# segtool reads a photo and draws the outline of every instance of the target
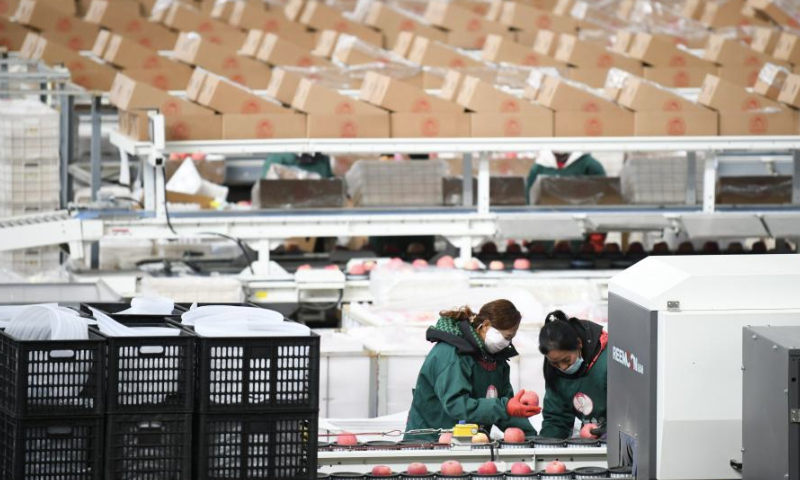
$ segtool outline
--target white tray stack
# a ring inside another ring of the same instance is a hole
[[[59,206],[60,188],[59,163],[59,113],[39,102],[31,100],[1,100],[0,105],[0,218],[57,210]],[[55,246],[4,252],[0,252],[0,269],[6,269],[27,276],[57,268],[60,262],[59,248]]]
[[[440,160],[419,160],[385,161],[361,160],[353,165],[346,175],[348,190],[355,206],[367,207],[414,206],[439,206],[443,204],[443,179],[448,169],[446,164]]]
[[[623,197],[631,204],[650,205],[666,205],[685,204],[688,178],[688,161],[686,152],[658,152],[654,153],[640,152],[633,152],[628,155],[620,174]],[[696,173],[696,189],[698,202],[702,204],[703,182],[703,162],[698,160],[698,165]]]

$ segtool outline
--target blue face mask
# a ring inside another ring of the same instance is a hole
[[[564,370],[562,370],[563,373],[568,375],[572,375],[577,373],[580,369],[583,363],[583,359],[580,355],[577,359],[571,366]]]

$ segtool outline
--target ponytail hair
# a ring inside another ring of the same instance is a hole
[[[501,299],[486,303],[476,315],[467,305],[456,309],[440,311],[440,316],[450,318],[457,321],[468,321],[471,327],[475,329],[481,325],[484,321],[489,320],[492,327],[498,330],[507,330],[515,327],[521,322],[521,314],[516,308],[513,303],[507,300]]]
[[[580,349],[585,340],[583,340],[581,333],[584,329],[581,323],[577,318],[569,317],[562,311],[557,310],[548,314],[545,320],[545,324],[540,332],[539,339],[539,351],[546,356],[549,352],[557,350],[575,351]],[[546,386],[554,391],[557,391],[556,381],[556,368],[551,365],[546,358],[543,365],[543,370]]]

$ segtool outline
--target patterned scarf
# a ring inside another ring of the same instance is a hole
[[[435,326],[429,328],[456,336],[463,337],[462,333],[457,321],[451,318],[445,317],[440,317]],[[474,329],[470,327],[470,331],[481,350],[485,352],[485,345],[483,341]]]

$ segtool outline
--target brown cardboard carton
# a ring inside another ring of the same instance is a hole
[[[536,53],[554,58],[558,44],[560,33],[547,30],[539,30],[533,45],[533,49]]]
[[[440,89],[438,96],[444,100],[450,102],[455,102],[461,89],[463,81],[466,76],[461,71],[451,69],[446,72],[443,83]]]
[[[238,51],[238,54],[246,57],[255,58],[263,40],[265,33],[263,30],[252,29],[254,30],[249,30],[241,47]]]
[[[306,0],[289,0],[285,5],[283,11],[284,14],[287,19],[293,22],[297,22],[299,18],[306,3]]]
[[[433,0],[428,2],[425,14],[425,19],[433,25],[452,31],[481,32],[486,34],[491,33],[503,33],[508,29],[499,24],[487,20],[482,16],[460,6],[451,1]]]
[[[150,139],[147,113],[144,111],[131,112],[119,110],[118,115],[118,131],[122,134],[127,136],[135,140],[144,141],[149,141]]]
[[[470,113],[471,136],[476,137],[552,137],[554,132],[553,119],[553,111],[534,105],[529,106],[533,108],[526,108],[524,113]]]
[[[800,37],[787,32],[781,33],[773,54],[774,58],[778,60],[786,61],[793,64],[800,64]]]
[[[371,2],[364,23],[379,30],[386,36],[387,46],[393,45],[401,33],[406,32],[418,34],[434,40],[446,41],[446,33],[440,30],[420,22],[408,15],[382,2]]]
[[[545,30],[550,30],[565,33],[573,33],[577,31],[577,22],[570,17],[557,15],[557,14],[541,10],[514,2],[508,1],[503,3],[500,19],[500,24],[523,30],[533,28]]]
[[[391,51],[403,58],[407,58],[417,34],[410,32],[404,31],[399,34],[395,43]]]
[[[606,78],[610,69],[600,68],[574,68],[570,67],[567,71],[567,78],[576,82],[592,88],[599,89],[605,88]]]
[[[131,0],[115,0],[111,1],[101,0],[92,0],[84,17],[85,22],[94,24],[108,28],[114,31],[125,30],[129,27],[132,19],[136,19],[140,21],[146,21],[141,16],[141,7],[138,2]]]
[[[191,76],[186,85],[185,92],[188,99],[194,102],[197,102],[203,87],[206,78],[209,74],[208,72],[200,68],[195,68],[193,71]]]
[[[705,111],[705,108],[687,100],[680,96],[664,88],[661,88],[654,84],[643,79],[635,77],[629,77],[621,91],[617,100],[619,104],[636,112],[646,111],[667,112]]]
[[[220,113],[227,114],[287,114],[292,112],[277,104],[257,96],[241,86],[215,75],[206,75],[203,86],[197,99],[198,103]]]
[[[251,194],[253,208],[260,209],[280,208],[285,209],[308,208],[343,208],[345,204],[345,188],[344,181],[340,178],[305,180],[295,179],[259,180],[253,187]]]
[[[137,18],[130,20],[124,29],[114,29],[114,32],[132,40],[145,47],[156,50],[172,50],[178,39],[178,34],[161,25],[143,19]]]
[[[729,39],[721,35],[711,35],[706,48],[704,51],[704,58],[717,64],[726,66],[761,67],[770,60],[769,57],[750,48],[744,44],[735,40]]]
[[[457,103],[472,112],[485,113],[521,113],[540,112],[540,107],[530,103],[527,101],[497,89],[493,85],[483,81],[476,77],[467,75],[463,80],[459,94],[457,98]]]
[[[775,110],[740,112],[724,112],[719,115],[719,135],[728,136],[759,135],[798,135],[798,111],[784,108],[779,110]]]
[[[201,37],[215,44],[235,49],[239,48],[242,45],[246,38],[246,34],[237,30],[233,30],[229,31],[218,31],[204,32],[200,33]]]
[[[111,89],[110,100],[114,105],[123,110],[157,109],[164,115],[201,115],[212,116],[213,112],[203,107],[170,95],[166,92],[141,82],[136,81],[118,72]]]
[[[184,65],[160,56],[157,51],[145,48],[133,41],[125,38],[120,35],[111,35],[102,58],[107,62],[122,68],[129,68],[156,69],[171,70],[189,76],[192,69]]]
[[[707,75],[702,85],[700,93],[698,97],[698,103],[714,110],[727,113],[731,112],[761,110],[768,108],[782,108],[781,104],[756,93],[751,93],[741,86],[725,80],[713,75]]]
[[[758,79],[761,68],[755,67],[719,67],[717,73],[720,78],[738,85],[750,88],[754,87]]]
[[[540,87],[537,98],[538,103],[557,112],[565,111],[576,112],[595,112],[618,111],[619,107],[609,100],[599,96],[593,93],[580,88],[564,79],[549,76],[545,76]]]
[[[368,115],[381,113],[382,111],[366,103],[340,94],[333,89],[314,83],[311,79],[301,78],[298,84],[294,97],[291,102],[293,108],[306,113],[312,114],[335,115]]]
[[[307,115],[307,137],[312,138],[387,138],[391,134],[389,112],[376,112],[378,113],[345,115],[311,114]]]
[[[266,11],[250,2],[233,2],[235,6],[231,15],[230,22],[235,27],[247,30],[260,30],[267,33],[274,33],[283,38],[298,44],[307,48],[314,40],[314,36],[303,26],[295,22],[288,20],[282,13],[275,11]]]
[[[299,19],[300,23],[308,26],[317,30],[333,30],[352,35],[377,46],[383,47],[383,38],[382,34],[364,25],[357,23],[342,16],[341,12],[319,1],[314,0],[307,2]]]
[[[64,32],[48,31],[43,33],[50,41],[58,43],[69,48],[74,51],[78,52],[86,50],[91,50],[93,47],[99,32],[95,30],[83,30],[79,29],[71,32]]]
[[[333,54],[338,39],[341,34],[339,32],[332,30],[324,30],[319,33],[315,47],[311,52],[314,55],[330,60]]]
[[[173,2],[168,8],[163,19],[164,25],[177,31],[196,32],[201,34],[212,33],[220,33],[236,31],[236,29],[225,23],[207,16],[189,4],[180,2]]]
[[[701,16],[703,13],[705,6],[705,0],[686,0],[683,4],[681,12],[682,16],[693,20],[700,20]]]
[[[277,114],[222,114],[222,137],[227,140],[238,139],[261,139],[284,138],[305,138],[307,130],[305,115],[288,112]]]
[[[169,115],[165,113],[165,141],[211,140],[218,140],[222,138],[222,121],[221,116],[210,114],[183,114]]]
[[[713,136],[718,135],[718,112],[707,110],[693,110],[689,111],[666,112],[660,111],[638,111],[634,113],[634,135],[639,136]]]
[[[634,132],[634,120],[633,113],[618,106],[616,110],[597,112],[565,111],[557,111],[554,115],[554,136],[559,137],[617,137],[632,136]]]
[[[700,58],[678,49],[675,44],[663,39],[649,34],[641,33],[637,33],[628,51],[629,56],[653,66],[668,67],[678,67],[701,66],[709,63]]]
[[[93,55],[97,57],[102,59],[104,54],[112,35],[109,31],[105,30],[101,30],[98,35],[93,46],[92,51]]]
[[[703,12],[699,20],[702,24],[715,29],[723,27],[735,26],[739,25],[748,20],[742,13],[745,2],[744,0],[729,0],[725,2],[709,2],[705,4]]]
[[[416,36],[407,58],[412,62],[425,66],[432,66],[454,68],[477,67],[483,67],[481,63],[461,54],[456,50],[441,43],[433,41],[424,37]]]
[[[789,72],[785,69],[771,64],[767,64],[760,71],[753,89],[754,92],[773,100],[778,100],[784,85],[789,76]]]
[[[391,136],[398,138],[450,138],[467,137],[471,136],[470,127],[470,114],[462,113],[414,113],[404,112],[391,114]]]
[[[778,99],[778,101],[795,108],[800,108],[800,75],[794,74],[790,74],[786,79],[781,89]]]
[[[51,40],[47,37],[29,33],[26,37],[19,54],[25,59],[40,60],[49,65],[63,65],[70,70],[72,82],[90,90],[108,91],[113,83],[116,71],[107,65],[101,64],[81,55],[65,46]]]
[[[125,69],[125,75],[133,79],[150,85],[161,90],[168,91],[177,91],[184,90],[191,77],[191,70],[187,68],[186,70],[176,70],[172,68],[163,68],[148,69],[139,68]]]
[[[471,50],[479,50],[483,48],[487,38],[490,34],[483,32],[453,31],[448,31],[445,39],[443,42],[453,47]],[[515,36],[513,32],[505,31],[505,32],[496,34],[513,41]]]
[[[676,68],[666,67],[649,67],[644,69],[644,78],[648,80],[669,88],[698,88],[702,86],[703,82],[707,75],[712,75],[717,73],[717,69],[712,66]]]
[[[4,47],[10,51],[17,51],[21,49],[26,37],[29,32],[27,28],[1,17],[0,18],[0,46]]]
[[[74,16],[74,9],[71,11],[66,11],[58,7],[52,2],[38,0],[21,0],[14,15],[16,22],[22,25],[29,26],[41,31],[64,33],[71,33],[81,30],[89,30],[94,29],[95,33],[99,30],[96,25],[90,24],[79,19]],[[63,2],[71,5],[75,4],[71,2]]]
[[[231,79],[250,88],[263,89],[268,86],[270,75],[270,69],[258,61],[239,55],[232,49],[220,46],[188,34],[181,34],[174,48],[175,58],[183,62],[200,67]]]
[[[18,6],[19,0],[4,0],[0,2],[0,17],[7,17],[9,18],[14,15]]]
[[[423,90],[385,75],[374,72],[367,72],[360,93],[360,99],[393,112],[430,113],[458,113],[463,112],[463,108],[454,103],[449,102],[428,94]]]
[[[240,3],[250,5],[257,8],[257,6],[243,0],[242,2],[215,2],[210,12],[205,12],[201,7],[201,13],[226,23],[230,23],[230,17],[233,11],[235,3]]]
[[[346,41],[338,43],[333,54],[333,59],[345,65],[354,65],[373,64],[378,63],[387,64],[391,63],[388,53],[382,49],[378,49],[372,46],[368,46],[363,42],[352,37]]]
[[[544,54],[537,53],[530,48],[514,42],[498,35],[489,35],[487,38],[481,53],[481,58],[486,61],[497,63],[503,62],[528,66],[546,66],[567,67],[564,63],[559,61]]]
[[[641,62],[631,58],[623,56],[605,49],[601,45],[580,40],[574,35],[563,34],[559,36],[555,57],[559,61],[575,66],[588,68],[592,67],[597,68],[616,68],[637,73],[641,71],[642,67]]]
[[[312,55],[310,51],[292,43],[282,39],[274,34],[269,33],[264,36],[264,39],[256,55],[257,59],[275,66],[296,66],[300,67],[321,66],[330,66],[331,63],[322,58]]]
[[[272,70],[272,75],[266,94],[286,105],[290,105],[295,97],[299,84],[303,77],[296,73],[280,68],[276,68]]]
[[[534,47],[539,33],[544,30],[532,29],[523,31],[519,30],[511,32],[513,36],[514,41],[524,46],[529,47]]]
[[[616,35],[613,43],[609,49],[614,52],[623,55],[627,55],[630,47],[635,39],[635,32],[627,30],[619,30]]]
[[[772,55],[777,45],[781,32],[775,29],[767,27],[756,27],[753,29],[752,40],[749,47],[756,51],[768,55]]]
[[[787,3],[776,2],[773,0],[749,0],[748,4],[752,6],[755,10],[762,13],[779,25],[796,29],[800,27],[800,22],[798,22],[798,11],[791,12],[786,10],[785,7]]]
[[[574,5],[577,0],[557,0],[556,5],[552,8],[552,12],[557,15],[564,16],[569,16]],[[542,10],[548,10],[547,8]]]

